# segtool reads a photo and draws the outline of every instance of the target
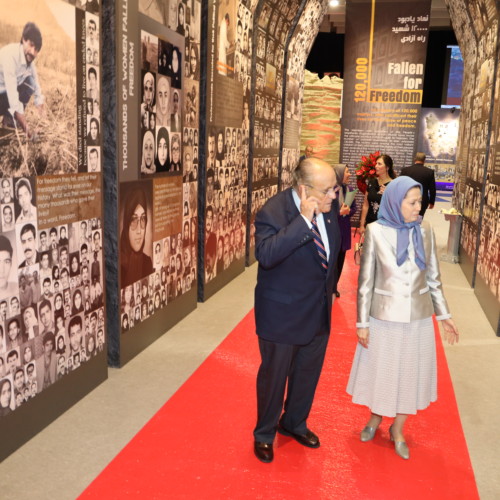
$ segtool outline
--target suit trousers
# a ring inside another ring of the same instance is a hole
[[[272,443],[275,437],[277,426],[279,422],[289,431],[303,435],[307,429],[306,421],[309,415],[322,368],[329,338],[329,329],[323,328],[308,345],[293,345],[276,343],[259,338],[259,346],[262,360],[257,377],[257,423],[254,433],[254,439],[259,442]],[[287,391],[286,400],[283,404],[286,387]]]

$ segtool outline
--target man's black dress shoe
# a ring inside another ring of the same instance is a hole
[[[336,297],[339,298],[340,296],[340,295],[339,291],[336,291],[334,292]]]
[[[271,463],[274,457],[273,450],[273,443],[266,443],[255,441],[254,444],[254,452],[257,458],[261,461],[265,463]]]
[[[280,424],[277,429],[278,432],[283,435],[292,437],[298,442],[303,445],[307,447],[313,448],[317,448],[320,446],[320,442],[318,436],[308,429],[305,434],[297,434],[287,430]]]

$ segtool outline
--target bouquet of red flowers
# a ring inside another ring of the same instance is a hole
[[[376,158],[380,155],[380,151],[376,151],[378,152],[372,153],[368,156],[362,156],[361,161],[356,165],[356,169],[357,185],[359,189],[362,193],[365,193],[367,188],[367,183],[369,179],[376,178],[376,170],[375,172]]]

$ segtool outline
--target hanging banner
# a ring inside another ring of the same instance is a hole
[[[371,0],[363,3],[347,3],[346,10],[345,67],[342,125],[341,161],[353,166],[360,161],[361,156],[378,151],[391,156],[397,170],[412,163],[418,116],[422,101],[425,62],[428,38],[430,0],[407,3]]]

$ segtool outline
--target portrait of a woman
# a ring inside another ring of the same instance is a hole
[[[126,313],[122,315],[122,332],[125,332],[129,330],[129,318],[127,313]]]
[[[170,117],[170,83],[169,79],[165,76],[161,76],[158,78],[157,91],[156,124],[158,126],[168,126]]]
[[[24,334],[25,338],[30,339],[36,338],[34,337],[38,335],[38,322],[34,307],[30,306],[23,310],[23,316]]]
[[[89,127],[89,132],[87,135],[87,144],[88,146],[92,146],[99,145],[100,143],[100,134],[99,121],[94,117],[93,116],[90,120]]]
[[[54,314],[59,314],[63,313],[63,305],[64,307],[62,295],[61,293],[57,293],[54,298]]]
[[[170,156],[169,152],[170,146],[170,142],[168,130],[164,127],[162,127],[158,130],[157,139],[157,154],[155,160],[156,172],[166,172],[170,170]]]
[[[12,389],[12,385],[9,379],[5,379],[0,382],[0,417],[8,415],[12,411],[11,409]]]
[[[141,173],[144,174],[151,174],[155,173],[156,169],[154,162],[154,154],[155,144],[153,132],[151,130],[147,130],[143,135],[142,150]]]
[[[172,87],[180,89],[181,87],[181,55],[179,50],[177,47],[173,47],[172,53],[171,72],[171,81]]]
[[[132,309],[134,307],[133,286],[134,285],[130,284],[125,287],[122,291],[122,302],[121,307],[122,313],[129,313]]]
[[[191,43],[189,53],[189,61],[190,77],[195,80],[199,80],[200,76],[199,65],[199,51],[197,43]]]
[[[179,1],[177,11],[178,9],[177,24],[176,32],[184,36],[185,34],[185,18],[184,5],[182,1]]]
[[[224,136],[223,129],[219,129],[217,133],[216,148],[216,167],[220,167],[224,166],[224,157],[225,159],[224,150]]]
[[[138,186],[124,197],[126,199],[123,216],[123,223],[120,240],[121,266],[121,284],[122,288],[129,285],[153,272],[153,267],[151,258],[144,251],[146,236],[146,232],[148,228],[148,218],[147,214],[148,204],[146,193],[141,187]]]
[[[83,305],[82,294],[79,288],[74,292],[73,296],[72,305],[72,310],[71,312],[72,316],[81,312],[83,312]]]
[[[66,347],[64,334],[59,334],[57,335],[56,344],[56,353],[57,355],[61,355],[65,354],[66,350]]]
[[[180,138],[179,134],[173,134],[172,137],[171,150],[172,154],[171,156],[170,171],[181,171],[180,152],[181,147]]]
[[[80,273],[79,252],[75,252],[70,255],[70,276],[76,276],[80,274]]]

